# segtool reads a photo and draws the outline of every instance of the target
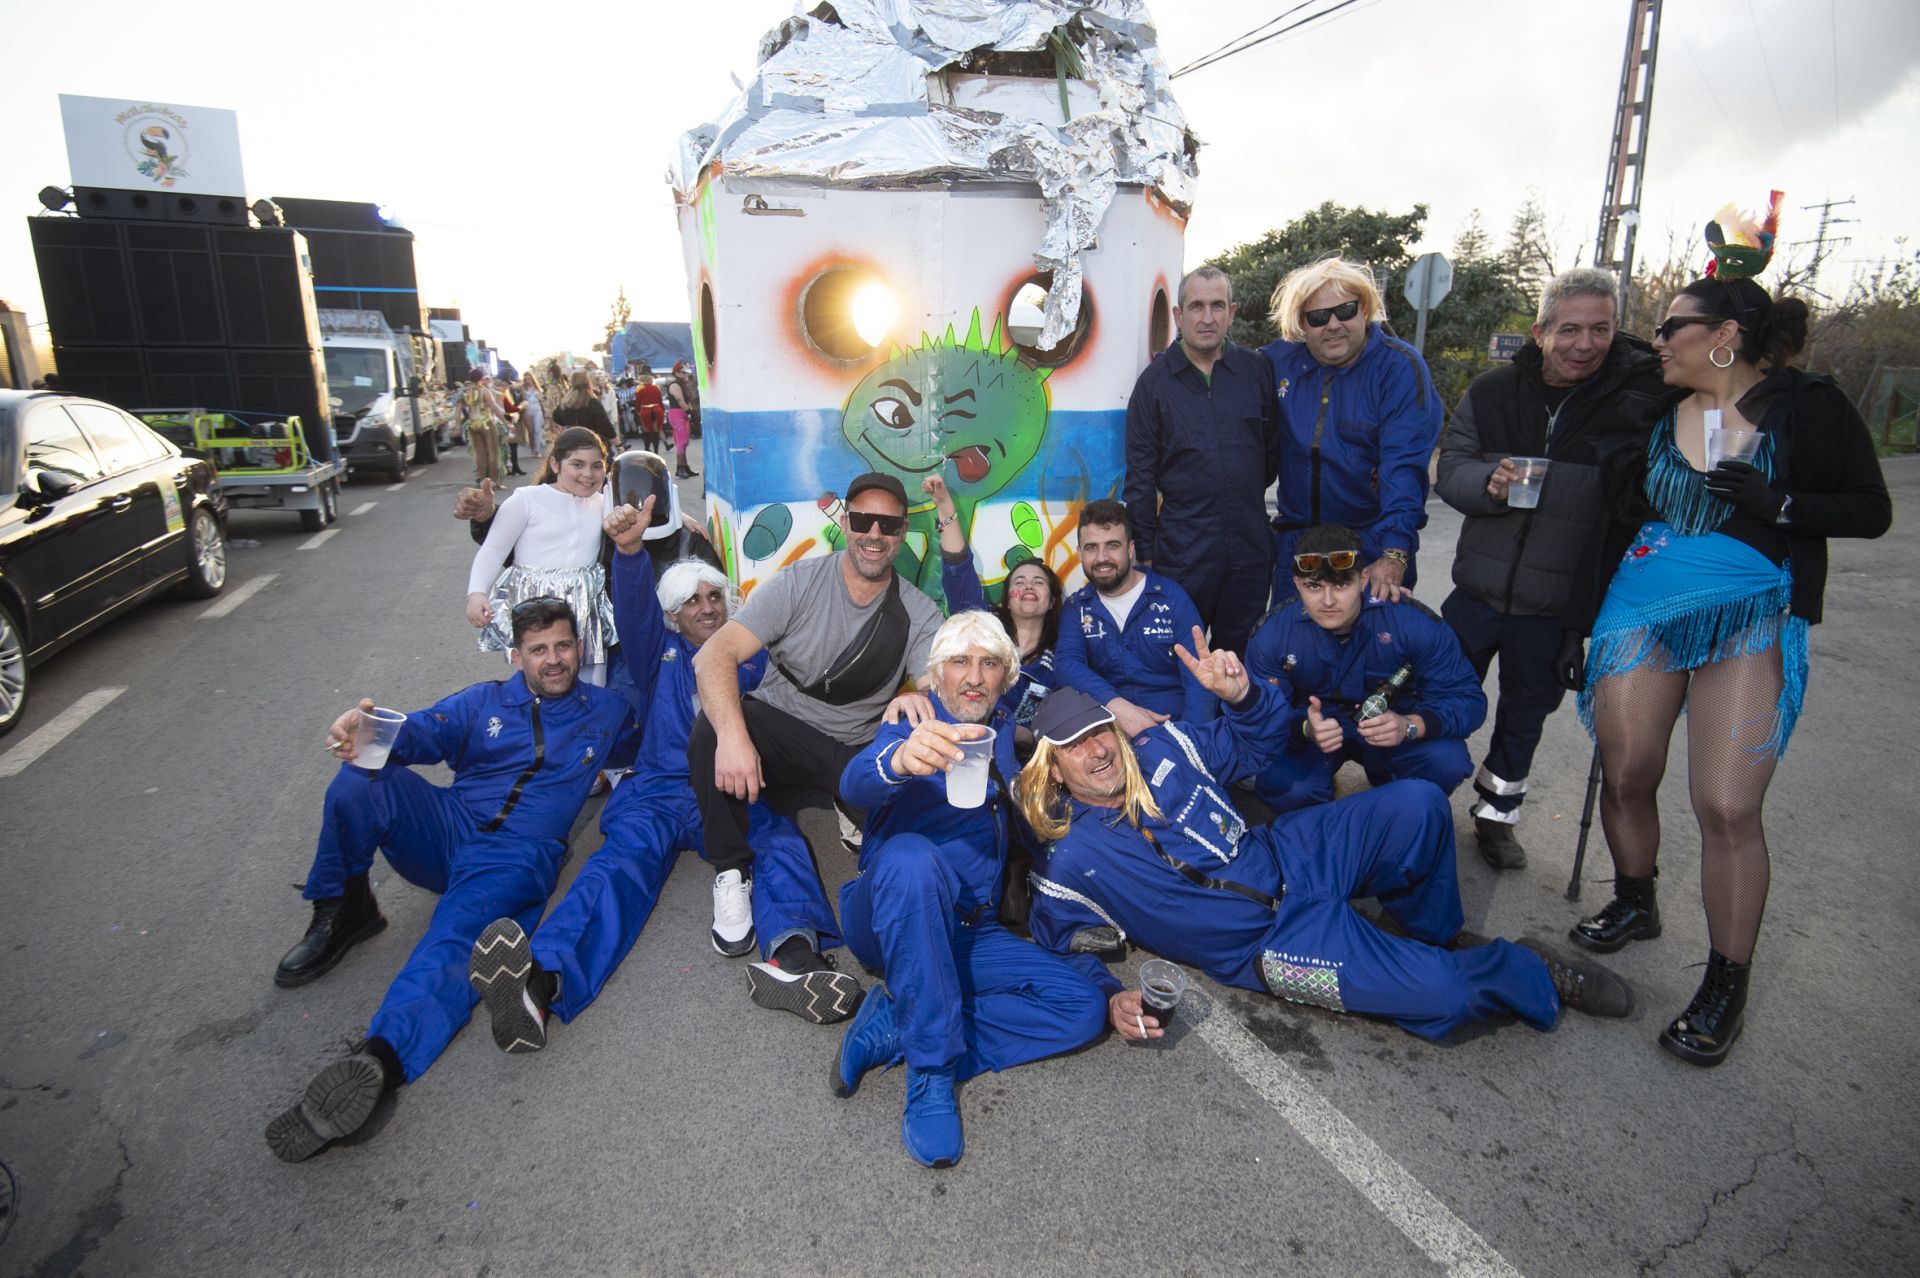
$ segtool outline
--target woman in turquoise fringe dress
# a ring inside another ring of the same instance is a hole
[[[1582,947],[1605,953],[1661,933],[1654,888],[1660,832],[1657,799],[1673,728],[1686,708],[1690,798],[1702,835],[1701,883],[1711,945],[1704,981],[1684,1011],[1661,1031],[1661,1046],[1693,1064],[1718,1065],[1742,1029],[1752,957],[1769,888],[1770,862],[1761,814],[1766,790],[1797,722],[1807,681],[1809,625],[1819,622],[1829,537],[1879,537],[1891,524],[1890,502],[1866,424],[1831,380],[1787,366],[1805,344],[1808,311],[1796,298],[1773,299],[1753,280],[1708,277],[1686,286],[1672,301],[1653,341],[1672,395],[1656,407],[1657,423],[1645,449],[1623,445],[1604,463],[1614,523],[1597,531],[1591,581],[1576,591],[1560,672],[1597,743],[1603,768],[1602,821],[1616,870],[1614,899],[1569,934]],[[1719,410],[1722,427],[1761,433],[1753,461],[1706,465],[1708,410]],[[1578,636],[1591,630],[1583,671]]]

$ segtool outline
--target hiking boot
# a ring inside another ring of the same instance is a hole
[[[333,968],[354,945],[375,935],[387,925],[371,891],[366,873],[347,878],[343,896],[314,900],[311,922],[303,938],[280,960],[274,979],[277,986],[289,988],[309,983]]]
[[[953,1071],[950,1066],[937,1069],[923,1068],[908,1065],[906,1102],[901,1125],[902,1142],[910,1156],[924,1167],[935,1169],[953,1167],[963,1154],[963,1131],[955,1100]]]
[[[1666,1050],[1692,1064],[1708,1067],[1720,1064],[1744,1028],[1744,1009],[1748,995],[1751,963],[1736,963],[1712,950],[1701,985],[1681,1015],[1662,1030],[1659,1041]]]
[[[1601,911],[1580,921],[1569,931],[1569,939],[1584,948],[1597,953],[1612,953],[1624,948],[1630,941],[1657,938],[1661,933],[1662,927],[1657,907],[1655,886],[1657,874],[1643,877],[1616,876],[1615,896]]]
[[[1609,1018],[1623,1018],[1631,1013],[1634,1001],[1631,987],[1621,978],[1599,965],[1570,960],[1535,938],[1520,938],[1515,943],[1539,956],[1545,963],[1563,1009],[1577,1011],[1590,1016]]]
[[[513,918],[502,918],[489,925],[472,947],[468,979],[483,1000],[489,1014],[494,1041],[501,1050],[517,1054],[538,1051],[547,1044],[546,1026],[554,993],[555,976],[543,970],[531,954],[529,937]]]
[[[716,875],[713,887],[713,923],[710,937],[714,949],[723,956],[736,957],[746,954],[753,948],[756,940],[752,910],[752,881],[737,870],[730,870]]]
[[[750,964],[748,974],[751,1000],[759,1007],[790,1011],[815,1024],[833,1024],[850,1018],[859,1007],[864,991],[857,978],[837,971],[830,956],[815,951],[805,938],[795,937],[783,943],[769,962]]]
[[[351,1056],[323,1067],[310,1081],[300,1101],[275,1118],[266,1129],[265,1138],[273,1154],[285,1162],[302,1162],[333,1142],[354,1134],[366,1122],[383,1096],[397,1084],[397,1069],[393,1076],[370,1040]],[[380,1042],[389,1058],[393,1050]]]
[[[834,1094],[842,1098],[852,1097],[865,1073],[876,1067],[884,1069],[899,1063],[905,1057],[895,1027],[893,1002],[884,988],[876,987],[867,994],[844,1035],[835,1063],[831,1084]]]
[[[1513,824],[1477,816],[1473,819],[1478,848],[1485,862],[1496,871],[1524,868],[1527,863],[1525,850],[1517,838]]]

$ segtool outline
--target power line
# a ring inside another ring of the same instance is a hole
[[[1724,124],[1728,135],[1733,137],[1739,142],[1749,161],[1757,167],[1758,161],[1747,142],[1744,131],[1736,129],[1717,96],[1708,77],[1683,29],[1680,33],[1682,44]]]
[[[1224,44],[1196,58],[1188,67],[1203,61],[1223,52],[1266,29],[1317,2],[1317,0],[1301,0],[1301,2],[1285,10],[1269,21],[1228,41]],[[1184,73],[1187,68],[1183,68],[1178,74]]]
[[[1840,126],[1840,84],[1838,74],[1837,15],[1837,0],[1830,0],[1830,45],[1832,60],[1832,80],[1834,121],[1836,133]]]
[[[1173,73],[1169,78],[1178,78],[1226,59],[1326,18],[1361,1],[1359,0],[1340,0],[1330,7],[1310,14],[1295,22],[1254,39],[1241,38],[1241,43],[1198,59]]]
[[[1747,8],[1774,104],[1784,137],[1790,146],[1793,141],[1775,85],[1773,75],[1753,5],[1752,0],[1747,0]]]

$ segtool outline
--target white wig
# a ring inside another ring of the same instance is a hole
[[[706,561],[695,558],[683,558],[672,563],[662,574],[657,589],[657,598],[669,630],[677,632],[679,628],[674,614],[690,599],[705,586],[717,586],[726,593],[728,601],[728,616],[732,615],[739,605],[739,599],[726,575]]]
[[[930,649],[927,674],[929,686],[936,682],[940,668],[949,660],[965,654],[969,648],[978,647],[1001,660],[1007,669],[1006,686],[1010,687],[1018,677],[1020,664],[1018,651],[996,614],[979,610],[956,612],[944,622],[935,633]]]

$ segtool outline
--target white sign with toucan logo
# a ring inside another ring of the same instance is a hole
[[[60,102],[72,181],[74,185],[175,194],[244,196],[245,190],[236,112],[230,110],[129,99],[110,99],[61,94]]]

